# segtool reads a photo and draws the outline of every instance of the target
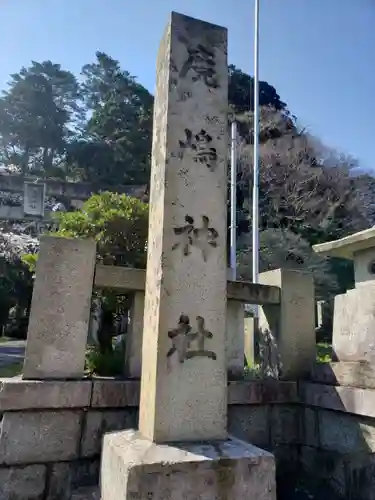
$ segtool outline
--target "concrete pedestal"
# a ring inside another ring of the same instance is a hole
[[[101,470],[101,500],[108,500],[224,500],[276,500],[275,463],[273,455],[245,442],[232,438],[222,441],[160,445],[144,438],[135,430],[110,433],[104,436]]]

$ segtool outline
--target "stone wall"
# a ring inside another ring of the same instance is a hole
[[[299,383],[298,393],[300,402],[301,441],[300,456],[303,469],[315,477],[327,481],[336,492],[344,498],[359,500],[375,500],[375,369],[365,363],[347,362],[316,365],[309,381]]]
[[[97,484],[102,437],[105,432],[138,426],[139,382],[104,379],[73,381],[26,381],[15,379],[1,379],[0,384],[0,498],[23,500],[70,500],[71,491],[77,487]],[[297,442],[296,426],[297,418],[297,385],[293,382],[264,383],[260,382],[235,382],[229,384],[229,432],[268,449],[280,448],[285,456],[291,451],[297,456],[291,444]]]
[[[359,500],[375,500],[374,478],[375,466],[375,382],[374,371],[365,365],[354,363],[335,363],[318,367],[311,376],[311,380],[302,382],[260,381],[238,381],[228,383],[228,428],[230,433],[260,447],[274,452],[277,460],[277,473],[283,479],[297,475],[301,467],[314,478],[327,481],[342,496]],[[103,379],[72,381],[25,381],[18,379],[0,379],[0,498],[23,500],[68,500],[74,487],[97,485],[102,437],[105,432],[138,426],[139,381]]]

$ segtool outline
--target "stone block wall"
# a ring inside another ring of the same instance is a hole
[[[369,366],[355,363],[335,363],[318,367],[309,379],[303,382],[283,381],[238,381],[228,383],[228,433],[271,451],[276,455],[278,476],[283,480],[304,471],[316,479],[328,482],[335,491],[345,498],[360,500],[375,500],[375,374]],[[103,379],[72,381],[24,381],[20,379],[0,379],[0,499],[35,500],[69,500],[75,487],[96,485],[98,480],[102,435],[107,432],[138,426],[139,381]]]
[[[20,379],[0,379],[0,498],[23,500],[69,500],[74,489],[78,487],[96,485],[98,477],[102,437],[104,433],[138,426],[139,381],[102,379],[74,381],[24,381]],[[229,385],[229,432],[248,441],[268,449],[280,448],[280,456],[289,456],[297,437],[296,424],[298,412],[297,399],[297,385],[293,382],[234,382]],[[297,461],[297,452],[293,455]]]
[[[334,491],[341,497],[356,500],[375,500],[375,370],[365,363],[347,362],[341,362],[321,365],[317,365],[309,381],[299,383],[298,394],[300,402],[301,446],[299,451],[302,468],[314,477],[328,482]]]
[[[139,387],[137,383],[128,382],[104,381],[25,381],[14,379],[0,379],[0,498],[23,500],[68,500],[76,487],[96,485],[98,480],[102,434],[108,431],[137,427],[138,413]]]

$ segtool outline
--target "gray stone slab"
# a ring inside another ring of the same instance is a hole
[[[85,350],[87,339],[96,255],[96,245],[94,241],[53,237],[47,236],[41,238],[39,256],[36,268],[36,275],[33,293],[23,374],[24,379],[81,378],[84,373]]]
[[[50,468],[49,475],[49,480],[47,485],[47,489],[46,500],[71,500],[72,490],[72,463],[67,462],[65,463],[57,463],[53,464]]]
[[[90,403],[92,385],[92,381],[27,381],[20,379],[11,378],[7,379],[0,379],[0,411],[13,410],[33,409],[78,408],[88,407]]]
[[[289,445],[298,444],[300,439],[300,407],[296,405],[295,406],[285,405],[275,405],[271,408],[270,415],[270,426],[272,447],[282,444]]]
[[[300,388],[301,401],[307,405],[354,414],[375,418],[375,389],[365,389],[350,387],[331,386],[318,384],[306,383],[301,382]]]
[[[366,361],[372,364],[375,364],[375,342],[374,338],[375,324],[375,282],[373,281],[361,285],[354,289],[350,290],[345,294],[335,296],[333,328],[333,338],[332,342],[334,353],[339,361]]]
[[[228,431],[236,437],[245,441],[250,442],[259,447],[270,447],[270,430],[269,407],[265,405],[243,406],[239,406],[235,405],[228,408]]]
[[[339,494],[341,498],[351,498],[346,496],[347,492],[347,482],[345,466],[345,460],[342,454],[320,450],[306,446],[302,446],[300,452],[300,462],[303,470],[309,474],[310,476],[319,480],[323,480],[331,486],[335,493]],[[357,497],[352,497],[356,500],[361,500]],[[317,500],[321,500],[320,496]]]
[[[80,455],[84,457],[96,456],[101,453],[103,435],[107,432],[137,427],[137,412],[135,408],[131,408],[127,410],[107,411],[91,411],[86,414],[84,429],[81,445]]]
[[[360,388],[364,388],[375,389],[375,366],[373,366],[367,362],[333,362],[329,363],[316,363],[313,367],[308,379],[316,383],[338,386],[350,386]]]
[[[319,436],[319,432],[318,415],[316,409],[306,408],[302,408],[301,411],[301,420],[302,418],[301,426],[301,434],[303,444],[312,447],[319,448],[320,439]]]
[[[91,406],[94,408],[118,408],[132,406],[139,406],[139,400],[140,384],[138,381],[124,380],[98,379],[94,379],[93,384],[93,389]]]
[[[138,432],[130,430],[122,432],[107,434],[104,439],[101,470],[101,490],[102,500],[145,500],[151,497],[155,500],[195,500],[199,498],[210,500],[237,500],[241,499],[254,500],[276,500],[275,463],[273,455],[245,442],[233,438],[223,441],[196,443],[183,443],[171,445],[158,445],[140,436]]]
[[[73,492],[71,499],[72,500],[101,500],[100,490],[99,487],[90,487],[86,488],[80,488]]]
[[[72,466],[72,485],[73,489],[81,487],[89,487],[94,486],[99,484],[100,460],[98,456],[93,459],[80,459],[79,461],[71,462]]]
[[[368,419],[364,419],[343,413],[324,410],[319,410],[318,412],[320,439],[320,447],[326,450],[344,454],[375,453],[375,424]]]
[[[16,467],[0,468],[0,500],[42,500],[44,497],[44,493],[46,481],[46,465],[31,465],[24,467]]]
[[[50,411],[46,412],[4,412],[0,425],[0,464],[26,464],[69,460],[77,458],[81,427],[82,412],[74,411],[63,411],[57,412]]]

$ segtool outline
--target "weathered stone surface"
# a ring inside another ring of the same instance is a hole
[[[271,442],[270,439],[270,429],[269,408],[266,406],[239,406],[235,405],[230,407],[228,413],[228,432],[236,437],[245,441],[250,442],[262,448],[269,448]]]
[[[257,404],[261,404],[263,401],[263,381],[229,381],[228,386],[228,404],[238,405]]]
[[[262,304],[260,305],[269,304],[280,304],[280,289],[278,286],[266,285],[243,281],[228,281],[227,286],[227,291],[228,299],[249,304]]]
[[[81,459],[77,462],[72,462],[72,488],[75,489],[79,487],[91,487],[99,484],[100,461],[98,457],[93,459],[87,459],[83,460]]]
[[[244,322],[244,349],[247,365],[252,366],[255,364],[256,356],[256,342],[258,341],[257,337],[258,329],[258,317],[245,317]]]
[[[45,236],[41,238],[31,309],[23,373],[23,378],[27,379],[80,378],[84,373],[85,352],[90,314],[91,300],[96,254],[96,246],[94,241]]]
[[[354,270],[356,287],[363,284],[366,284],[371,281],[374,281],[375,277],[372,269],[372,265],[375,260],[375,244],[372,247],[354,252],[353,256],[354,264]]]
[[[91,381],[27,381],[16,378],[0,379],[0,411],[13,410],[33,409],[78,408],[88,407],[90,403],[92,385]]]
[[[0,468],[0,500],[43,500],[46,480],[46,465],[32,465],[30,466],[20,467]]]
[[[300,417],[299,412],[300,408],[298,406],[276,405],[272,405],[270,413],[270,421],[271,441],[273,445],[288,444],[297,444],[300,440]]]
[[[132,406],[139,406],[139,397],[140,385],[138,381],[101,379],[95,379],[93,382],[93,389],[91,406],[94,408],[118,408]]]
[[[347,497],[357,500],[375,500],[375,459],[374,455],[363,454],[361,455],[351,456],[346,459],[346,466],[345,470],[346,478]]]
[[[227,54],[227,29],[173,13],[159,48],[154,114],[147,266],[142,360],[142,377],[139,427],[144,436],[159,441],[222,439],[226,437],[227,389],[227,376],[225,352],[227,271],[226,252],[227,222],[227,109],[228,77]]]
[[[228,385],[228,404],[241,404],[246,405],[250,404],[273,403],[296,403],[299,401],[297,391],[297,386],[296,382],[290,381],[266,380],[249,380],[247,381],[230,381]]]
[[[334,412],[326,410],[318,410],[320,438],[320,445],[323,449],[343,453],[349,453],[354,454],[363,452],[370,453],[375,452],[375,423],[369,419],[363,419],[339,412]]]
[[[57,412],[50,411],[48,412],[6,412],[0,423],[0,464],[8,464],[46,462],[53,462],[73,459],[77,457],[82,416],[80,412],[66,411]]]
[[[242,378],[244,373],[244,323],[245,319],[244,314],[244,305],[239,302],[228,300],[227,303],[227,321],[226,344],[226,356],[227,362],[228,378],[236,380],[234,379]]]
[[[306,446],[302,446],[300,456],[303,469],[313,477],[318,479],[327,481],[332,488],[336,493],[344,498],[348,498],[346,495],[347,491],[346,486],[345,468],[344,457],[338,453],[329,452],[315,449]]]
[[[337,359],[340,361],[366,361],[374,364],[375,360],[375,342],[373,333],[375,329],[375,281],[370,281],[349,291],[345,294],[335,296],[332,346]]]
[[[286,269],[279,269],[260,273],[259,281],[263,284],[281,287],[281,299],[280,306],[273,305],[261,307],[259,322],[260,333],[270,331],[280,360],[280,369],[282,378],[293,379],[303,377],[309,373],[315,360],[316,341],[315,336],[315,311],[313,279],[311,275]]]
[[[302,444],[312,447],[318,448],[320,441],[319,436],[319,432],[318,415],[316,410],[308,408],[301,408],[301,417],[302,421],[301,424],[301,433],[302,431],[301,440]]]
[[[322,363],[318,363],[314,365],[309,378],[312,381],[324,384],[331,385],[349,386],[361,388],[375,389],[375,366],[372,365],[366,362],[345,362]]]
[[[97,288],[108,288],[120,291],[130,291],[145,292],[146,271],[143,269],[127,268],[118,266],[100,264],[96,266],[94,285]],[[227,284],[227,295],[228,299],[244,303],[259,304],[278,304],[280,301],[280,289],[275,286],[266,286],[243,281],[230,281],[230,277]],[[231,276],[231,271],[230,269],[228,275]]]
[[[130,410],[110,411],[91,411],[86,414],[84,429],[81,445],[81,450],[80,455],[86,457],[99,455],[101,451],[103,435],[107,432],[137,427],[137,412],[135,408],[128,409]]]
[[[241,404],[245,405],[250,404],[273,403],[294,403],[298,402],[297,385],[295,381],[259,380],[243,380],[241,381],[230,381],[228,385],[228,404]],[[114,408],[138,407],[139,403],[139,393],[140,385],[139,381],[100,379],[93,380],[93,392],[91,406],[94,408]]]
[[[375,417],[375,390],[371,389],[363,389],[351,387],[330,386],[310,383],[300,383],[300,393],[301,401],[307,405],[350,413],[370,417]]]
[[[251,500],[276,500],[275,468],[274,457],[270,454],[251,445],[234,439],[225,441],[210,442],[198,444],[186,443],[170,446],[156,444],[143,438],[133,430],[105,435],[104,441],[101,474],[102,500],[127,500],[134,499],[145,500],[151,497],[155,500],[176,500],[180,499],[191,500],[198,498],[236,500],[243,498]]]
[[[295,403],[299,402],[298,394],[297,389],[297,383],[293,381],[271,380],[263,380],[263,402],[276,404],[277,403]]]
[[[72,471],[73,463],[55,463],[50,466],[49,475],[49,480],[47,484],[47,500],[71,500],[72,488]]]
[[[279,481],[285,477],[285,475],[293,474],[295,478],[300,471],[299,462],[300,462],[299,451],[299,447],[292,445],[276,444],[271,447],[272,454],[274,455],[276,463],[276,467],[277,477]]]
[[[96,266],[94,284],[95,288],[108,288],[121,291],[145,291],[145,282],[146,274],[145,270],[109,265],[99,265]]]
[[[134,292],[130,314],[130,327],[127,334],[125,368],[125,375],[130,378],[140,379],[142,367],[142,349],[143,327],[144,305],[144,292]]]
[[[80,488],[76,490],[73,494],[71,498],[71,500],[101,500],[100,491],[99,487],[90,487],[88,488]]]

